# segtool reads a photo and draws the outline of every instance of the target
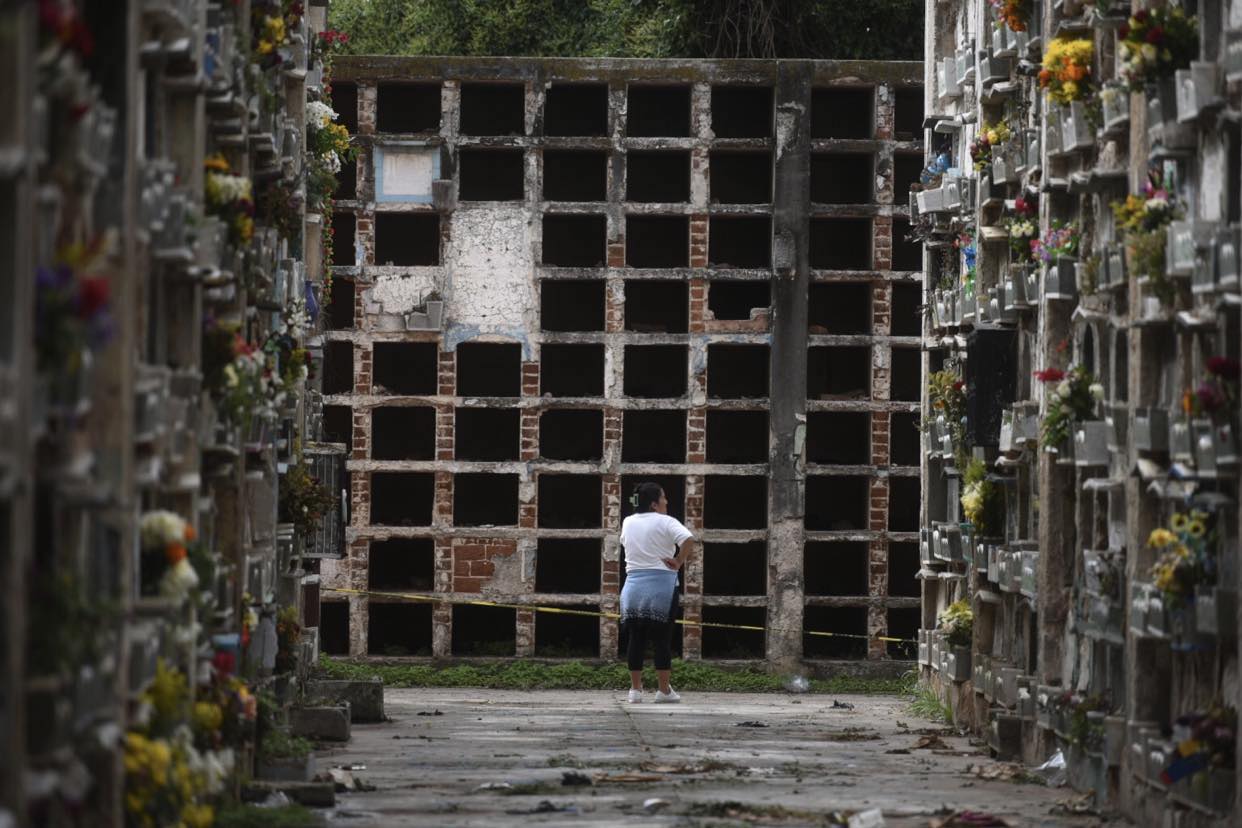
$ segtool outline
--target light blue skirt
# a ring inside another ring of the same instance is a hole
[[[677,581],[677,570],[640,569],[628,573],[621,594],[621,623],[625,624],[632,621],[645,621],[663,623],[672,620],[673,602]]]

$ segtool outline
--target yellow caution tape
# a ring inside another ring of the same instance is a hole
[[[526,604],[515,604],[475,599],[467,600],[446,598],[441,596],[352,589],[348,588],[322,587],[321,591],[413,601],[498,608],[615,619],[619,619],[620,615],[615,613]],[[801,634],[811,636],[874,640],[891,643],[917,643],[916,639],[906,639],[887,636],[876,636],[818,631],[801,630]],[[768,628],[761,626],[695,621],[676,619],[675,623],[686,626],[764,632],[770,629],[774,631],[785,631],[778,628]]]

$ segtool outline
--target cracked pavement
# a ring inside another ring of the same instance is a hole
[[[882,808],[887,826],[925,826],[942,809],[984,811],[1023,826],[1083,826],[1099,824],[1099,818],[1053,813],[1056,805],[1075,796],[1071,789],[976,778],[967,767],[993,764],[984,750],[938,725],[910,714],[905,700],[894,697],[708,693],[685,692],[682,704],[666,705],[626,703],[624,691],[510,691],[424,688],[385,690],[386,724],[354,725],[352,742],[316,753],[317,769],[364,764],[354,775],[377,788],[372,792],[338,794],[337,806],[327,813],[330,824],[401,826],[592,825],[661,826],[771,824],[832,824],[832,813]],[[853,708],[833,707],[837,699]]]

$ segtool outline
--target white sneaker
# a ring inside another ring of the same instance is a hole
[[[670,684],[669,692],[665,693],[658,691],[656,692],[654,700],[655,703],[675,703],[680,702],[681,697]]]
[[[632,704],[642,702],[642,691],[637,689],[630,689],[628,692],[628,702]]]

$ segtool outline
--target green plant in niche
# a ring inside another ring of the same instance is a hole
[[[1001,504],[1000,493],[994,483],[987,479],[987,467],[984,461],[972,458],[966,465],[962,475],[962,492],[960,499],[963,515],[974,527],[978,535],[985,536],[999,532],[1003,525],[1003,517],[998,514]]]
[[[973,612],[968,599],[961,599],[951,604],[938,614],[937,619],[939,626],[939,630],[945,634],[949,644],[954,647],[970,647],[973,628]]]

